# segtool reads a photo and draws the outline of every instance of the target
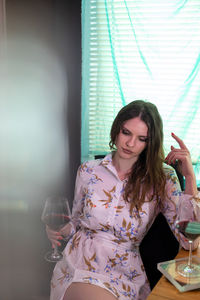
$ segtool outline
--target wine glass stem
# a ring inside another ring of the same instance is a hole
[[[191,269],[192,263],[192,245],[193,241],[189,240],[189,254],[188,261],[188,265]]]
[[[53,254],[56,255],[58,254],[58,246],[56,244],[54,248]]]

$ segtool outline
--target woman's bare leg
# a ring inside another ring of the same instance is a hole
[[[89,300],[93,299],[98,300],[116,300],[117,298],[111,293],[105,289],[97,286],[95,285],[84,283],[80,283],[76,282],[78,283],[72,283],[67,290],[64,296],[63,300]]]

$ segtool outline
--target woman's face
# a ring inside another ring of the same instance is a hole
[[[146,148],[148,137],[148,128],[145,122],[142,121],[139,117],[135,117],[135,118],[125,121],[117,137],[116,142],[117,153],[118,157],[125,159],[129,159],[130,160],[132,164],[136,162],[138,158],[142,151]]]

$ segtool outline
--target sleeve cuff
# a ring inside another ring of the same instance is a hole
[[[195,197],[192,197],[191,201],[194,209],[195,215],[197,221],[200,222],[200,193],[199,191]]]

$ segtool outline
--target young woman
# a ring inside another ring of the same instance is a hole
[[[110,147],[113,151],[103,159],[85,162],[79,168],[77,175],[73,208],[73,220],[60,232],[51,231],[47,226],[47,234],[53,245],[58,244],[63,235],[73,234],[64,251],[64,259],[56,264],[53,274],[51,286],[51,300],[84,300],[88,299],[121,300],[145,300],[150,291],[148,282],[140,255],[138,246],[152,224],[155,218],[160,211],[164,214],[170,226],[182,245],[187,249],[187,240],[176,232],[175,225],[178,204],[185,201],[189,204],[195,218],[200,220],[200,206],[198,202],[199,195],[197,190],[195,177],[189,152],[182,140],[172,133],[172,137],[179,143],[179,148],[171,147],[171,152],[164,159],[163,144],[163,128],[161,118],[155,105],[141,100],[136,100],[121,109],[114,121],[111,130]],[[185,178],[185,193],[181,192],[177,177],[173,168],[167,165],[178,161],[179,169]]]

